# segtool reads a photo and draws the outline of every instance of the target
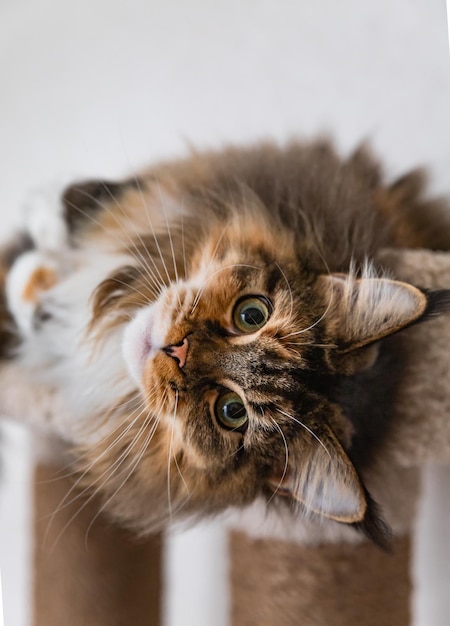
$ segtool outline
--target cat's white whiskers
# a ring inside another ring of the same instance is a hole
[[[123,462],[130,454],[136,443],[149,424],[153,421],[154,422],[145,440],[145,447],[147,448],[159,425],[160,421],[160,416],[164,409],[164,404],[167,394],[165,393],[159,404],[160,404],[159,408],[156,412],[148,413],[144,420],[143,424],[139,427],[138,431],[130,443],[128,443],[126,448],[119,458],[113,464],[114,471],[109,474],[108,481],[113,474],[116,468],[121,466]],[[131,426],[133,426],[137,420],[142,414],[142,412],[132,421]],[[136,462],[133,466],[133,470],[138,466]]]
[[[111,420],[117,419],[118,416],[123,415],[123,410],[130,403],[129,415],[133,414],[141,410],[141,408],[145,407],[145,400],[141,395],[139,391],[136,391],[125,400],[125,401],[118,404],[105,413],[104,417],[93,425],[92,424],[92,429],[87,428],[84,432],[94,434],[93,430],[97,430],[100,428],[105,428],[107,423],[108,425]],[[122,421],[120,422],[111,430],[110,428],[106,428],[106,434],[100,439],[95,439],[95,445],[100,446],[105,442],[115,433],[123,427]]]
[[[243,442],[238,448],[228,455],[227,456],[226,458],[228,459],[236,456],[238,452],[245,448],[245,444]]]
[[[311,341],[307,342],[286,342],[285,341],[286,345],[305,346],[320,348],[328,349],[332,349],[337,347],[337,344],[329,343],[318,343]]]
[[[121,285],[131,290],[142,297],[144,302],[142,303],[148,303],[148,295],[143,293],[141,290],[137,289],[134,285],[130,285],[125,282],[120,280],[113,276],[112,280],[116,283]],[[132,317],[130,314],[130,319],[132,319]]]
[[[291,320],[293,311],[294,305],[294,301],[292,289],[291,287],[288,279],[278,263],[275,263],[276,266],[285,280],[289,292],[290,300],[290,306],[289,317]]]
[[[268,505],[274,498],[277,494],[282,484],[287,473],[288,468],[289,454],[288,446],[286,438],[280,426],[274,418],[270,417],[270,419],[274,425],[276,429],[280,432],[281,437],[282,437],[285,449],[285,462],[282,474],[276,488],[271,496],[267,502]]]
[[[62,500],[53,514],[52,517],[60,510],[75,500],[81,495],[80,493],[72,500],[64,505],[67,499],[76,488],[78,485],[92,469],[111,449],[119,443],[143,413],[145,409],[145,401],[141,401],[133,410],[138,412],[135,417],[125,429],[121,430],[120,434],[111,442],[105,450],[84,468],[78,461],[76,464],[76,470],[67,476],[78,475],[78,479],[71,487]],[[96,447],[100,447],[103,442],[107,441],[112,434],[123,427],[123,424],[120,424],[96,443]],[[87,490],[86,488],[82,493]]]
[[[149,208],[144,195],[142,191],[142,188],[138,178],[135,176],[135,180],[141,199],[142,205],[144,209],[151,232],[159,255],[162,265],[167,277],[169,285],[172,281],[161,248],[153,225],[149,211]],[[160,273],[162,283],[165,284]]]
[[[189,495],[190,490],[182,473],[178,461],[177,456],[178,455],[174,454],[174,462],[180,477]],[[176,391],[176,396],[174,409],[172,421],[172,430],[174,427],[177,414],[178,403],[179,397],[179,393],[180,392]]]
[[[217,241],[213,251],[210,257],[205,270],[205,274],[207,275],[212,264],[215,258],[218,251],[219,246],[222,241],[225,234],[225,228],[220,235]],[[195,309],[202,294],[204,290],[204,287],[200,288],[195,297],[194,300],[191,311],[191,315]]]
[[[295,339],[297,339],[296,335],[298,334],[297,331],[290,333],[282,336],[283,342],[290,345],[307,346],[311,346],[314,342],[312,338],[299,338],[303,340],[301,341],[296,341]],[[294,337],[294,340],[287,341],[283,341],[286,339],[291,338],[289,337]],[[300,331],[301,335],[302,331]]]
[[[171,489],[171,460],[173,448],[173,441],[175,428],[175,424],[179,395],[177,390],[175,393],[175,402],[172,421],[171,426],[171,431],[169,443],[168,457],[167,472],[167,488],[168,508],[170,523],[172,523],[172,512]]]
[[[52,551],[64,533],[70,525],[78,516],[81,512],[101,491],[105,484],[110,480],[113,475],[130,453],[132,448],[142,432],[143,425],[141,426],[138,431],[131,444],[129,444],[120,457],[121,461],[118,466],[114,462],[112,471],[108,471],[108,476],[91,494],[82,504],[71,517],[61,530],[53,543]],[[97,513],[93,521],[96,519],[125,483],[137,465],[135,464],[124,480],[112,495],[102,506]],[[155,423],[151,431],[154,433],[159,422],[155,416],[149,415],[143,423],[148,423],[148,419],[155,419]],[[86,492],[86,488],[81,494],[78,494],[76,499]],[[92,521],[89,528],[90,528],[93,522]],[[105,471],[102,476],[106,473]],[[55,514],[58,512],[58,509]]]
[[[118,220],[114,214],[109,211],[106,205],[86,192],[83,192],[84,195],[92,199],[106,212],[111,215],[115,222],[131,243],[133,247],[133,249],[117,236],[112,228],[108,228],[98,220],[88,213],[73,203],[67,201],[68,206],[72,208],[97,225],[103,230],[107,232],[119,245],[124,247],[137,262],[145,262],[142,257],[138,248],[125,229],[123,223]],[[155,285],[150,287],[157,289],[160,287],[160,283],[156,279],[148,266],[149,275],[150,274],[149,278],[153,278]],[[138,257],[136,253],[139,253],[141,258]]]
[[[44,481],[38,481],[38,484],[45,484],[71,477],[75,475],[79,475],[83,468],[79,461],[72,460],[64,466],[58,469],[55,473],[55,478],[47,479]],[[104,442],[113,434],[122,427],[122,424],[118,424],[114,429],[106,434],[106,435],[96,442],[96,446],[100,446]],[[137,391],[132,397],[121,403],[115,408],[115,413],[119,409],[126,406],[129,403],[134,403],[140,395]],[[139,410],[144,404],[146,400],[141,400],[134,410]],[[60,474],[72,466],[77,468],[68,473]],[[91,469],[95,462],[89,464],[86,468],[86,472]]]
[[[145,407],[109,446],[97,457],[89,465],[78,478],[66,493],[54,512],[48,516],[50,520],[45,533],[44,542],[55,518],[58,513],[69,506],[78,499],[91,490],[91,486],[93,485],[107,473],[109,473],[109,479],[114,472],[114,467],[117,461],[112,465],[113,472],[109,472],[110,468],[104,472],[91,484],[80,491],[78,491],[74,497],[69,499],[70,495],[76,490],[79,485],[98,462],[110,452],[113,447],[119,443],[133,426],[143,413],[145,409]]]
[[[126,476],[114,492],[104,503],[97,512],[91,521],[86,531],[85,540],[85,545],[87,545],[87,541],[90,530],[95,522],[102,512],[107,507],[117,494],[128,481],[130,477],[138,466],[142,459],[156,431],[160,421],[160,415],[164,406],[161,406],[154,423],[152,427],[149,431],[142,445],[137,453],[134,461],[129,469]],[[126,450],[127,455],[131,454],[131,450],[138,438],[140,438],[150,420],[146,419],[142,425],[132,443]],[[99,493],[103,487],[112,477],[112,472],[97,490]]]
[[[297,336],[305,333],[306,332],[311,330],[323,321],[323,320],[327,315],[331,307],[333,299],[333,295],[334,294],[330,293],[329,300],[326,308],[323,314],[309,326],[301,330],[290,333],[284,336],[284,338],[288,338],[293,336]]]
[[[150,276],[155,283],[155,285],[164,284],[163,278],[154,260],[151,255],[148,255],[148,261],[141,252],[134,241],[129,235],[127,231],[125,230],[123,222],[117,219],[116,215],[110,210],[108,206],[100,202],[99,201],[100,206],[112,217],[125,233],[132,244],[141,261],[144,265]],[[135,236],[136,236],[145,252],[149,252],[140,234],[127,214],[125,210],[114,194],[112,194],[109,188],[104,184],[105,189],[122,214],[127,220],[127,225],[131,225]],[[151,269],[148,263],[149,259],[151,261],[157,274]],[[139,187],[140,194],[143,195]],[[159,275],[160,284],[159,281],[157,281]]]
[[[299,419],[277,407],[277,411],[292,420],[298,424],[308,432],[312,437],[316,439],[326,452],[330,459],[331,457],[330,453],[325,445],[314,431],[313,431],[301,421]]]
[[[177,285],[180,283],[178,272],[177,264],[173,242],[172,235],[170,229],[167,213],[165,205],[164,198],[161,191],[160,184],[158,187],[160,198],[160,204],[162,208],[164,215],[165,223],[168,236],[172,259],[175,277],[175,281]],[[178,302],[181,309],[182,307],[179,293],[177,290],[177,294]]]
[[[181,236],[182,252],[183,262],[184,276],[186,279],[187,275],[187,269],[186,254],[185,243],[184,222],[184,217],[182,212],[181,217]]]
[[[329,300],[326,308],[323,314],[312,324],[310,326],[299,331],[293,332],[283,337],[286,338],[297,335],[302,334],[312,329],[320,323],[325,318],[329,311],[332,304],[333,294],[330,292]],[[321,239],[316,237],[314,245],[317,253],[324,264],[326,270],[329,276],[331,276],[331,271],[329,266],[324,256],[320,250],[317,243]]]

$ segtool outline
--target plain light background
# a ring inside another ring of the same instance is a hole
[[[450,65],[444,0],[378,0],[372,3],[355,0],[159,0],[0,0],[0,239],[19,221],[19,207],[29,190],[69,176],[117,177],[155,160],[184,153],[190,143],[200,148],[267,138],[309,137],[322,132],[332,134],[344,152],[365,138],[371,141],[393,176],[417,164],[430,165],[433,189],[450,195]],[[173,537],[167,554],[167,626],[226,626],[226,548],[220,524],[204,526]],[[0,490],[0,549],[6,626],[29,626],[29,444],[21,431],[10,426],[3,431],[1,447],[3,467]],[[450,621],[450,472],[444,468],[430,468],[425,473],[426,493],[419,526],[417,561],[416,626],[446,626]]]

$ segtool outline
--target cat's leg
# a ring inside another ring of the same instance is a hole
[[[17,341],[32,333],[39,307],[41,293],[50,289],[58,283],[62,276],[70,271],[70,255],[69,230],[59,189],[55,187],[33,193],[24,205],[23,218],[25,230],[14,242],[3,250],[0,259],[4,279],[0,285],[3,304],[10,326],[12,322]],[[0,321],[3,330],[7,325],[3,325]]]
[[[113,183],[105,181],[87,181],[73,184],[69,186],[54,185],[30,193],[23,207],[23,222],[25,226],[24,232],[0,253],[0,339],[1,343],[0,356],[7,351],[9,345],[17,342],[18,337],[29,336],[48,314],[41,306],[41,295],[55,286],[76,268],[76,249],[82,240],[86,229],[98,226],[100,213],[112,210],[109,205],[114,205],[130,183]],[[15,336],[14,341],[5,334],[12,332]]]
[[[54,280],[53,269],[47,264],[38,263],[36,253],[30,250],[31,244],[28,236],[23,236],[14,241],[0,252],[0,414],[37,427],[43,433],[51,434],[54,430],[52,426],[54,419],[61,419],[63,411],[59,398],[55,390],[38,383],[30,371],[23,367],[19,355],[27,334],[31,331],[40,291],[48,288]],[[13,281],[14,275],[21,281]]]
[[[35,192],[25,204],[23,217],[24,229],[0,250],[0,414],[20,420],[38,428],[41,432],[53,434],[53,419],[61,419],[62,407],[55,389],[38,382],[33,372],[24,367],[24,356],[28,347],[27,342],[47,316],[45,309],[41,307],[42,296],[54,287],[70,269],[71,263],[69,233],[59,190],[54,188],[43,192]]]

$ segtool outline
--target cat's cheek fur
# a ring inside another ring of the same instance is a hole
[[[126,327],[123,337],[122,350],[127,367],[132,378],[139,387],[143,388],[143,373],[146,360],[152,357],[157,349],[163,346],[160,339],[154,336],[152,330],[154,323],[155,311],[156,305],[151,305],[139,311]]]

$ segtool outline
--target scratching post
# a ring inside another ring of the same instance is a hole
[[[54,479],[64,473],[56,466],[41,465],[36,468],[34,478],[34,543],[33,626],[159,626],[161,598],[160,588],[161,538],[156,536],[143,542],[135,539],[127,532],[111,524],[108,520],[101,516],[89,527],[99,508],[98,502],[91,501],[81,510],[86,501],[78,499],[55,516],[50,526],[50,516],[59,506],[72,484],[68,478]],[[70,521],[79,510],[79,515]]]
[[[411,585],[410,576],[410,542],[408,538],[399,539],[394,543],[392,556],[383,552],[368,542],[357,544],[342,543],[308,547],[277,540],[251,539],[243,533],[234,532],[230,537],[231,563],[231,579],[233,598],[230,622],[232,626],[357,626],[409,626]]]

